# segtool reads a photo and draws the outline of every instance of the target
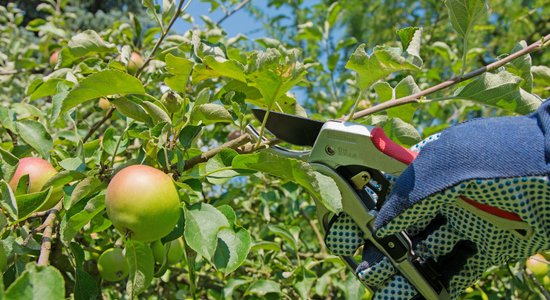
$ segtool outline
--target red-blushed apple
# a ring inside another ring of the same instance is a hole
[[[548,275],[549,267],[549,263],[542,254],[535,254],[527,259],[526,263],[526,267],[532,272],[534,276],[540,280],[541,280],[546,276]]]
[[[143,66],[144,62],[143,58],[140,54],[136,52],[132,52],[129,59],[127,67],[129,73],[134,74]]]
[[[47,161],[43,159],[34,157],[20,158],[18,166],[12,178],[9,182],[10,187],[15,191],[17,188],[20,178],[25,175],[29,174],[29,185],[28,192],[33,193],[41,191],[46,182],[57,173],[54,167]],[[59,200],[62,194],[62,189],[55,189],[50,196],[50,198],[36,211],[43,211],[52,208]]]
[[[107,214],[116,229],[122,234],[132,239],[145,242],[158,240],[171,232],[177,223],[180,213],[180,202],[178,193],[174,184],[169,176],[161,171],[147,165],[134,165],[125,168],[118,172],[112,179],[107,188],[105,202]]]
[[[59,58],[59,54],[60,50],[58,49],[51,53],[49,60],[49,63],[52,67],[56,66],[57,63]]]
[[[98,100],[98,106],[103,110],[108,110],[111,106],[111,104],[109,100],[103,97]]]
[[[119,248],[112,248],[103,252],[99,258],[97,264],[100,275],[104,280],[112,282],[120,281],[129,275],[129,267],[128,263],[125,258],[123,251]]]
[[[152,243],[151,246],[156,261],[160,264],[164,263],[163,262],[166,250],[166,247],[170,247],[168,251],[167,258],[167,265],[173,265],[177,263],[183,259],[184,253],[184,242],[182,237],[177,239],[169,242],[165,245],[159,240]]]

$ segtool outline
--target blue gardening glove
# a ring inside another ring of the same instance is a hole
[[[375,225],[379,237],[405,231],[412,237],[414,252],[423,258],[431,260],[440,280],[446,287],[452,298],[457,298],[465,289],[479,279],[487,268],[505,263],[511,259],[525,258],[538,251],[550,248],[550,101],[546,100],[536,112],[528,116],[479,119],[469,121],[445,130],[438,139],[425,145],[416,159],[398,178],[388,199],[378,214]],[[363,261],[357,270],[359,278],[367,285],[376,288],[375,299],[409,299],[417,295],[415,289],[396,271],[388,260],[375,249],[367,246],[363,252]]]

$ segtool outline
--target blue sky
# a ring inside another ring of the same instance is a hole
[[[227,19],[222,23],[222,27],[230,37],[236,36],[237,34],[241,33],[252,39],[263,37],[265,36],[265,32],[262,27],[261,22],[249,14],[247,10],[243,8]],[[214,21],[220,20],[224,15],[221,9],[219,9],[213,12],[209,12],[210,4],[199,0],[195,0],[188,6],[186,13],[190,14],[194,18],[196,23],[200,26],[204,25],[204,21],[199,17],[204,14]],[[178,32],[181,33],[191,29],[190,25],[182,20],[178,20],[173,28]],[[256,5],[265,8],[266,13],[275,15],[277,13],[276,9],[267,7],[267,1],[259,1],[254,3]]]

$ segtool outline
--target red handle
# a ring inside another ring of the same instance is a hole
[[[392,141],[385,133],[383,129],[379,127],[375,127],[371,132],[371,139],[376,148],[383,153],[397,160],[406,164],[412,163],[419,153],[417,153],[401,146]]]

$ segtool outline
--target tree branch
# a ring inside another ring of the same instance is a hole
[[[216,22],[217,27],[218,26],[228,18],[244,7],[249,1],[250,0],[245,0],[241,2],[230,12],[225,14],[221,19]]]
[[[38,261],[38,265],[42,265],[45,266],[49,264],[49,258],[52,244],[53,226],[55,222],[58,212],[61,210],[63,201],[59,201],[53,208],[49,210],[49,214],[45,221],[39,228],[44,228],[42,239],[42,244],[40,249],[40,253]]]
[[[113,114],[116,108],[112,106],[109,109],[103,118],[99,121],[94,124],[90,129],[86,135],[83,140],[84,143],[92,136],[94,132],[106,122]]]
[[[245,133],[237,138],[233,140],[227,142],[219,146],[209,150],[199,155],[192,157],[188,160],[185,161],[184,171],[190,169],[196,165],[200,163],[205,162],[220,152],[225,149],[233,149],[237,150],[240,154],[248,153],[262,149],[280,142],[279,138],[263,142],[259,147],[255,147],[255,146],[249,143],[250,139],[250,134]]]
[[[139,76],[147,65],[149,64],[153,57],[156,52],[169,32],[171,28],[177,19],[181,14],[183,12],[182,8],[185,1],[186,0],[180,0],[180,2],[175,13],[170,20],[168,25],[164,31],[162,33],[157,42],[154,46],[151,52],[143,64],[136,73],[135,77],[139,77]]]
[[[517,58],[541,49],[544,43],[550,41],[550,33],[538,41],[533,43],[525,48],[494,62],[483,67],[468,73],[460,77],[455,77],[419,92],[411,95],[394,100],[388,101],[354,113],[350,119],[356,119],[394,107],[410,103],[416,103],[421,102],[420,98],[444,89],[487,72],[494,70],[512,61]],[[347,119],[347,117],[343,117],[337,120],[343,121]]]

